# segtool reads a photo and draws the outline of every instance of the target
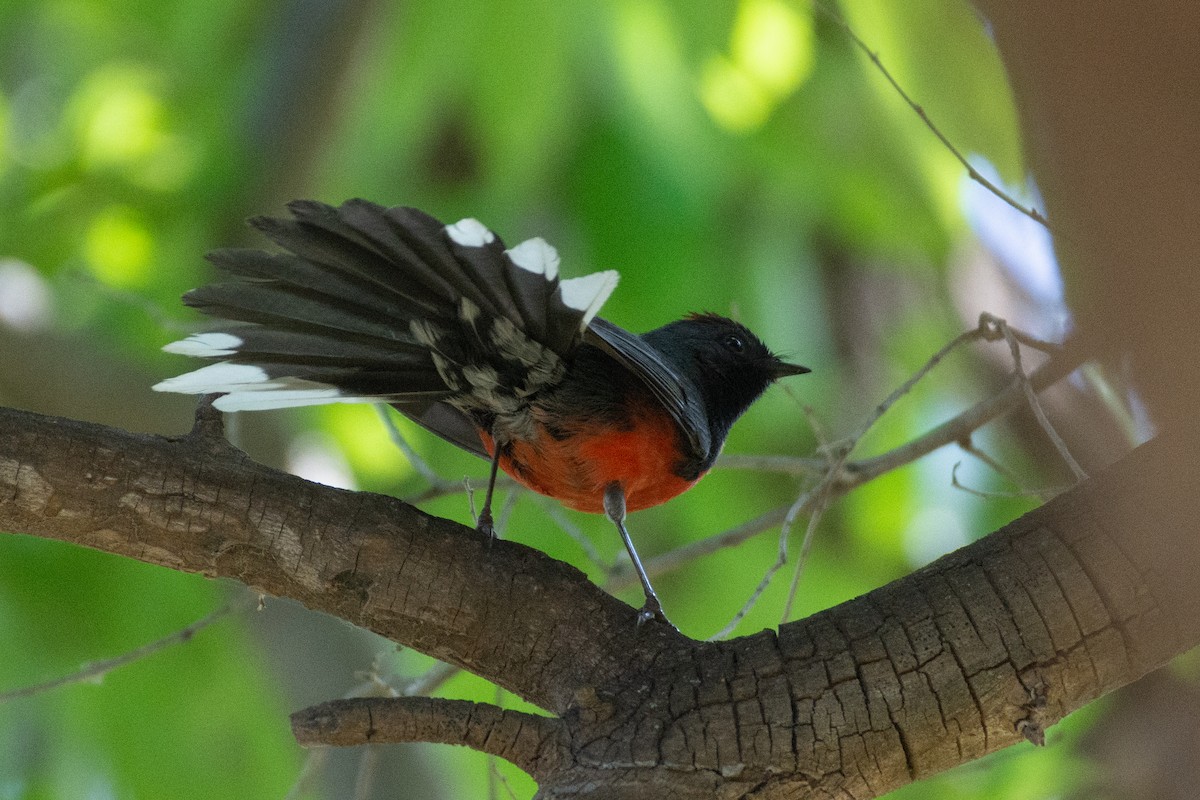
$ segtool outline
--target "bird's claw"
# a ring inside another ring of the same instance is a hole
[[[490,509],[485,509],[479,516],[476,523],[476,530],[487,537],[487,546],[490,548],[496,537],[494,522]]]
[[[646,601],[642,608],[638,611],[635,621],[636,627],[640,629],[643,625],[653,620],[656,620],[666,625],[674,630],[677,630],[674,625],[670,622],[662,608],[662,607],[656,596],[647,596]]]

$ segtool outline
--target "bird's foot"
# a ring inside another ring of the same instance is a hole
[[[479,516],[476,522],[476,530],[487,537],[487,545],[489,550],[495,540],[496,535],[493,517],[489,508],[485,508]]]
[[[677,630],[667,617],[656,595],[647,595],[645,603],[642,608],[638,611],[635,623],[638,628],[651,621],[656,620],[675,630]]]

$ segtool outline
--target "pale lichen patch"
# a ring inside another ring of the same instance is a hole
[[[54,494],[53,486],[40,475],[35,469],[14,459],[0,458],[0,494],[5,495],[20,509],[40,515],[45,512]]]

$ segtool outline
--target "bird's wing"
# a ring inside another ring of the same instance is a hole
[[[490,458],[483,446],[476,427],[462,411],[442,401],[406,401],[391,404],[405,416],[441,438],[483,459]]]
[[[647,387],[677,423],[694,457],[704,461],[708,456],[713,443],[702,398],[693,381],[685,376],[656,349],[638,336],[598,317],[592,320],[585,339],[610,355],[623,365]]]

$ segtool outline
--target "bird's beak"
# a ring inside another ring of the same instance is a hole
[[[789,376],[805,374],[811,372],[810,368],[804,366],[792,364],[780,361],[777,361],[772,367],[771,374],[773,379],[778,379]]]

